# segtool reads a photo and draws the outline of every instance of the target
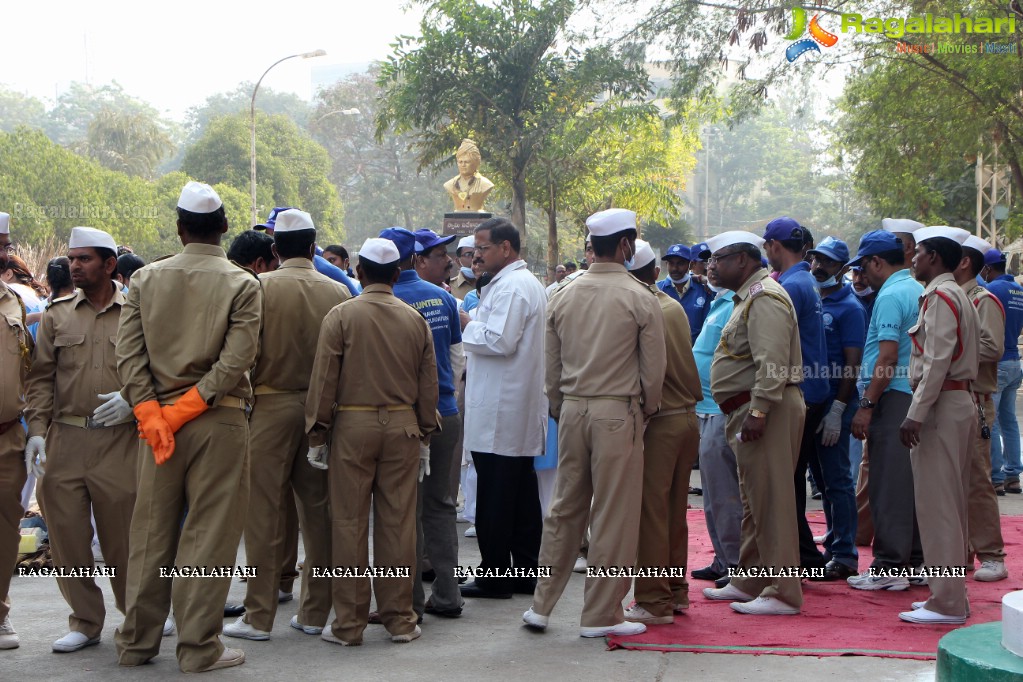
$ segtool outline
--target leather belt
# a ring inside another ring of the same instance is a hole
[[[685,407],[666,410],[660,410],[652,415],[651,414],[651,419],[660,417],[664,417],[695,412],[696,410],[695,406],[690,407]]]
[[[599,395],[595,396],[584,396],[564,395],[563,400],[579,401],[584,400],[613,400],[621,402],[631,402],[634,398],[632,397]]]
[[[940,389],[942,392],[947,391],[969,391],[970,387],[970,382],[965,380],[953,380],[947,379],[942,384]]]
[[[236,408],[244,410],[248,410],[248,405],[247,401],[235,396],[225,396],[213,407],[225,407]],[[159,401],[161,406],[173,405],[181,397],[176,395],[173,399],[161,400]]]
[[[358,405],[338,405],[336,411],[355,411],[364,412],[397,411],[410,410],[414,409],[412,405],[388,405],[380,406]]]
[[[735,411],[747,403],[751,402],[751,395],[750,391],[744,391],[739,393],[719,404],[719,406],[723,413],[727,415]]]
[[[975,398],[979,401],[986,401],[991,399],[992,393],[980,393],[974,392]]]
[[[71,415],[60,417],[53,417],[53,422],[85,429],[89,430],[106,428],[136,422],[134,416],[113,423],[103,424],[97,422],[91,417],[86,417]]]
[[[294,394],[299,394],[306,393],[306,389],[290,390],[277,389],[267,385],[259,385],[254,388],[254,395]]]
[[[19,416],[7,422],[0,423],[0,435],[4,434],[20,422],[21,416]]]

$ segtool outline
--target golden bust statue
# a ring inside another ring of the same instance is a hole
[[[481,161],[481,154],[475,143],[469,139],[464,139],[456,152],[456,159],[459,171],[459,175],[444,183],[444,188],[452,198],[455,211],[481,211],[488,195],[494,186],[492,182],[478,172]]]

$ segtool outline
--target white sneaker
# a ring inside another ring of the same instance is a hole
[[[308,635],[320,635],[323,631],[322,627],[303,625],[298,621],[298,616],[296,615],[291,618],[290,623],[291,627],[301,631]]]
[[[538,614],[530,607],[523,615],[522,619],[525,624],[532,629],[539,631],[543,631],[547,628],[549,621],[549,617]]]
[[[625,621],[614,626],[596,627],[584,627],[580,628],[580,636],[586,638],[596,638],[611,635],[626,636],[640,634],[646,631],[646,625],[639,623]]]
[[[678,614],[685,614],[689,607],[689,604],[675,603],[673,606],[673,613]]]
[[[468,538],[473,538],[477,537],[476,526],[471,526],[465,531],[464,536]]]
[[[80,632],[72,631],[54,642],[52,646],[53,652],[62,653],[68,653],[78,651],[88,646],[94,645],[100,643],[100,637],[90,638]]]
[[[774,597],[759,597],[754,600],[746,603],[735,602],[729,605],[736,612],[753,615],[799,615],[800,609],[791,606]]]
[[[324,641],[343,646],[351,647],[352,646],[360,646],[364,643],[362,639],[354,641],[348,641],[342,640],[334,635],[333,634],[331,628],[325,628],[320,635],[320,639]]]
[[[813,536],[813,540],[815,544],[823,544],[826,538],[826,535],[819,535],[817,536]]]
[[[672,615],[664,616],[655,616],[640,605],[637,604],[625,610],[624,614],[627,621],[632,622],[648,624],[670,624],[674,622],[674,618]]]
[[[12,625],[8,615],[0,625],[0,650],[7,649],[14,649],[20,647],[20,641],[18,636]]]
[[[851,576],[847,578],[847,583],[855,589],[871,591],[883,590],[898,591],[903,591],[909,588],[910,584],[908,579],[904,577],[889,577],[872,575],[869,569],[857,576]]]
[[[703,588],[703,595],[708,599],[722,601],[752,601],[754,597],[741,591],[730,583],[722,588]]]
[[[588,566],[587,558],[582,556],[578,556],[574,564],[573,571],[575,573],[586,574]]]
[[[162,633],[162,637],[167,637],[175,634],[176,630],[176,625],[173,616],[169,616],[165,621]]]
[[[920,608],[898,614],[900,619],[907,622],[923,624],[964,624],[966,621],[966,616],[951,616],[934,612],[922,607]]]
[[[459,513],[456,516],[456,523],[468,523],[468,521],[463,514]]]
[[[285,592],[279,589],[278,594],[278,603],[284,603],[289,602],[293,600],[294,596],[292,592]]]
[[[1003,561],[989,560],[991,561],[983,561],[981,566],[974,574],[973,579],[982,582],[993,582],[1003,580],[1008,577],[1008,572]]]
[[[395,643],[408,643],[420,637],[422,633],[421,629],[417,624],[413,631],[409,633],[391,636],[391,641]]]
[[[233,623],[223,627],[223,634],[230,637],[246,639],[256,641],[265,641],[270,639],[270,632],[259,630],[244,621],[244,616],[241,616]]]
[[[922,608],[926,605],[926,601],[918,601],[916,602],[912,602],[911,606],[913,610],[917,610]]]

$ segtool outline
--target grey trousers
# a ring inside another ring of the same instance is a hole
[[[700,447],[699,458],[705,520],[715,554],[713,565],[715,570],[724,571],[730,566],[738,566],[740,545],[740,531],[743,511],[739,488],[736,457],[727,441],[725,430],[726,419],[724,415],[698,414],[700,434]]]

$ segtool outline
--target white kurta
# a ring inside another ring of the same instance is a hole
[[[544,392],[544,341],[546,317],[546,297],[544,287],[527,268],[523,260],[504,267],[482,291],[480,305],[474,312],[474,318],[463,331],[463,344],[467,357],[467,369],[464,432],[465,448],[472,451],[511,456],[538,456],[544,453],[548,406]]]

